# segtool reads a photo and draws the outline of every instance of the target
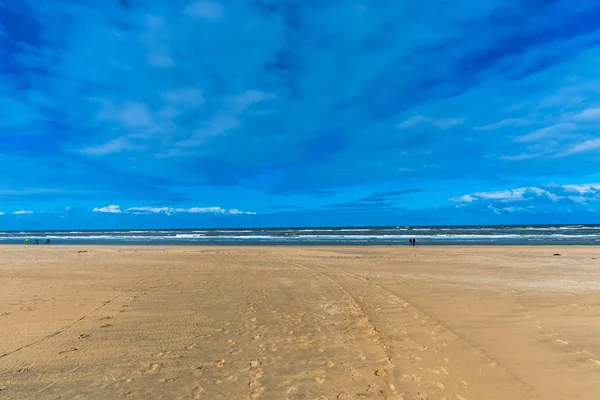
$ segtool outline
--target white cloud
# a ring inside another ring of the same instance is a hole
[[[0,215],[5,215],[5,213],[4,212],[0,212]]]
[[[236,209],[231,209],[227,212],[232,215],[256,215],[256,213],[254,212],[246,212]]]
[[[557,200],[558,196],[547,190],[536,187],[523,187],[525,188],[520,188],[496,191],[481,192],[477,192],[460,196],[454,198],[450,198],[451,201],[462,203],[472,203],[479,200],[490,200],[502,202],[510,202],[527,200],[533,196],[546,196],[553,201]]]
[[[227,211],[226,210],[220,207],[192,207],[194,208],[182,209],[178,209],[178,211],[192,213],[212,213],[223,214]]]
[[[228,210],[221,207],[193,207],[195,208],[181,209],[175,209],[179,212],[196,213],[210,213],[219,214],[240,215],[255,215],[255,212],[248,212],[242,211],[238,209],[230,209]]]
[[[168,207],[132,207],[125,210],[125,212],[127,212],[139,214],[145,214],[152,213],[156,214],[163,213],[169,215],[170,215],[175,212],[175,209]]]
[[[424,122],[429,121],[430,119],[426,117],[422,116],[413,116],[402,122],[397,125],[397,128],[403,129],[412,127]]]
[[[469,194],[458,197],[449,199],[456,202],[464,202],[469,203],[473,202],[477,200],[477,197],[474,196],[470,194]]]
[[[463,118],[447,118],[435,119],[423,116],[413,116],[395,126],[398,128],[403,129],[410,128],[420,124],[427,123],[432,126],[436,127],[443,130],[451,128],[460,124],[466,120]]]
[[[525,135],[519,136],[514,139],[515,142],[531,142],[535,141],[546,140],[549,138],[554,138],[558,136],[561,136],[565,133],[577,129],[576,125],[568,123],[561,123],[563,124],[558,124],[548,127],[540,129]]]
[[[600,120],[600,107],[596,107],[594,108],[590,108],[583,111],[576,115],[575,118],[584,121],[595,121]]]
[[[119,205],[110,205],[105,207],[95,208],[94,207],[93,212],[110,213],[121,213],[121,210]]]
[[[595,139],[591,139],[571,146],[566,150],[557,156],[567,156],[582,153],[598,150],[600,150],[600,138]]]
[[[441,129],[445,130],[461,124],[463,123],[465,119],[463,118],[450,118],[446,119],[443,119],[433,120],[432,125]]]
[[[188,15],[192,17],[214,22],[221,20],[223,13],[223,6],[217,2],[206,0],[201,0],[192,2],[186,7],[185,12]]]
[[[563,188],[568,191],[571,191],[583,194],[588,193],[593,193],[597,191],[600,191],[600,183],[590,183],[586,184],[574,184],[564,185]]]
[[[209,139],[236,128],[240,126],[241,122],[234,115],[217,115],[206,123],[205,127],[199,129],[192,135],[189,138],[177,143],[178,146],[183,147],[193,147],[204,143]],[[179,155],[176,152],[175,155]]]
[[[488,131],[499,129],[505,127],[520,126],[524,126],[529,125],[530,122],[528,120],[519,118],[510,118],[502,120],[496,123],[480,126],[474,128],[475,130]]]
[[[518,161],[541,157],[540,156],[543,154],[525,153],[520,153],[522,154],[512,155],[504,155],[500,156],[501,161],[502,160],[509,161]]]
[[[14,215],[31,215],[34,213],[30,210],[21,210],[13,212]]]
[[[523,207],[518,207],[510,206],[502,209],[503,210],[509,212],[524,211],[527,209]]]
[[[207,214],[238,215],[255,215],[255,212],[246,211],[242,211],[238,209],[226,209],[217,206],[209,207],[176,208],[168,207],[148,207],[144,206],[138,207],[133,207],[122,209],[117,205],[109,205],[109,206],[93,209],[94,212],[115,213],[149,214],[159,214],[172,215],[178,213]]]
[[[127,151],[139,151],[148,149],[146,145],[137,145],[132,142],[132,136],[130,135],[113,139],[103,144],[98,145],[85,148],[80,150],[80,152],[86,154],[95,156],[99,156],[109,154],[117,153]]]
[[[545,185],[542,187],[526,187],[496,191],[476,192],[448,199],[457,203],[457,207],[465,207],[476,202],[491,203],[495,207],[504,211],[522,211],[522,208],[513,205],[514,203],[527,204],[527,202],[536,201],[548,202],[569,201],[577,203],[585,203],[600,200],[600,182],[595,183],[573,184],[558,185],[554,184]],[[512,203],[512,205],[508,205],[503,208],[498,205],[504,203]]]
[[[500,215],[501,213],[499,209],[495,207],[490,204],[490,205],[487,206],[488,210],[489,209],[496,214]]]
[[[232,103],[234,112],[242,112],[254,104],[274,99],[276,96],[270,93],[254,90],[248,90],[243,92],[232,98]]]

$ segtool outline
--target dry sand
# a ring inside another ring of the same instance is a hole
[[[5,399],[433,399],[479,400],[486,399],[600,399],[600,247],[393,247],[346,248],[235,247],[50,247],[0,246],[0,398]]]

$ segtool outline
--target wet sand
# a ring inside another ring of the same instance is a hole
[[[0,399],[429,399],[481,400],[486,399],[600,399],[600,248],[588,247],[203,247],[29,246],[0,246]]]

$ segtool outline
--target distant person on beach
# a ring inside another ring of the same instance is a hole
[[[50,243],[50,239],[46,239],[46,245],[49,245]]]
[[[35,239],[35,245],[39,245],[39,240],[37,239]]]
[[[409,240],[410,245],[413,245],[413,240],[411,237]]]
[[[25,242],[26,245],[29,244],[29,239],[27,238],[26,237]]]
[[[413,247],[416,246],[416,238],[414,238],[413,237],[412,242]]]

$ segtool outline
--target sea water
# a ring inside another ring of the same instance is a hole
[[[183,245],[209,244],[218,245],[236,244],[255,245],[408,245],[409,238],[416,238],[418,245],[535,245],[554,244],[577,245],[593,245],[600,244],[600,225],[547,225],[543,226],[436,226],[346,227],[290,228],[222,229],[162,229],[158,230],[146,229],[119,230],[21,231],[0,231],[0,243],[23,243],[25,238],[29,238],[31,245],[36,238],[42,246],[48,238],[54,244],[122,244]]]

